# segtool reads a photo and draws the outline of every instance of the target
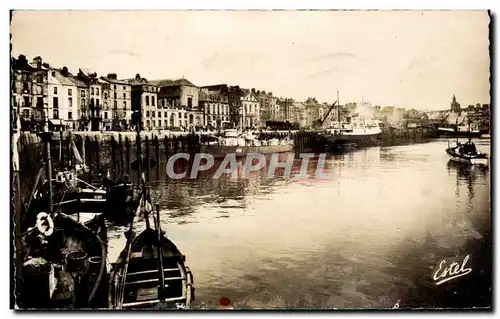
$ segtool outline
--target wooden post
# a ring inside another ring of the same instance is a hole
[[[156,164],[157,162],[156,169],[156,181],[159,182],[160,180],[160,158],[159,145],[159,141],[158,136],[155,136],[155,140],[154,141],[155,146]]]
[[[98,175],[101,171],[100,156],[99,147],[99,143],[97,135],[94,138],[94,149],[97,150],[96,153],[96,169],[98,173]]]
[[[116,144],[114,136],[111,136],[111,150],[112,164],[111,162],[112,168],[112,175],[113,181],[116,177],[116,158],[115,149],[116,147],[115,142]]]
[[[125,171],[124,168],[124,160],[123,147],[122,136],[123,135],[119,134],[119,139],[118,137],[119,143],[118,148],[119,146],[120,160],[120,176],[123,177]]]
[[[130,175],[130,141],[127,136],[126,138],[125,136],[126,157],[126,167],[125,172],[126,170],[127,175]]]
[[[149,153],[150,155],[149,144],[149,138],[146,134],[145,139],[145,164],[147,168],[146,171],[146,178],[148,182],[150,179],[150,163],[149,159],[150,159]]]

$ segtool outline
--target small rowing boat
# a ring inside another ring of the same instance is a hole
[[[191,302],[194,298],[193,275],[185,263],[185,257],[161,229],[158,205],[156,209],[156,217],[153,215],[154,228],[150,227],[149,217],[152,210],[152,204],[144,188],[136,214],[126,234],[127,238],[127,244],[114,265],[110,274],[109,297],[109,305],[111,309],[134,309],[149,308],[172,309],[186,309],[190,307]],[[146,221],[146,229],[136,236],[135,229],[138,219],[144,217]]]

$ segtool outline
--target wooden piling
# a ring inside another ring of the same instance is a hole
[[[120,172],[119,176],[122,177],[123,177],[124,171],[124,157],[123,150],[124,152],[123,145],[122,137],[121,132],[118,137],[118,143],[120,158]]]
[[[125,137],[126,159],[126,167],[125,171],[130,177],[130,141],[128,137]]]
[[[155,150],[155,155],[157,165],[156,166],[156,181],[160,182],[160,156],[159,141],[158,136],[155,136],[154,142]]]
[[[94,149],[97,150],[96,153],[96,164],[95,162],[96,169],[99,175],[100,172],[101,174],[101,165],[100,160],[99,143],[98,138],[96,135],[94,138]]]
[[[149,181],[150,179],[150,157],[149,142],[149,138],[146,134],[145,139],[145,161],[146,159],[145,164],[147,168],[146,171],[146,180]]]
[[[111,136],[111,156],[112,164],[111,162],[112,170],[112,178],[115,179],[116,177],[116,156],[115,152],[116,148],[116,142],[114,136]]]

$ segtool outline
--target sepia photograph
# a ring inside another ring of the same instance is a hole
[[[75,310],[245,311],[268,310],[470,310],[491,311],[493,306],[493,236],[491,194],[492,12],[485,10],[29,10],[10,10],[10,170],[11,176],[10,205],[10,308],[20,311]]]

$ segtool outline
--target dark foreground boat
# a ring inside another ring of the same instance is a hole
[[[104,221],[99,216],[89,221],[85,225],[62,213],[51,215],[41,212],[38,216],[36,226],[30,228],[22,235],[23,253],[22,282],[19,287],[18,306],[22,309],[34,308],[39,309],[96,308],[107,308],[106,296],[107,292],[107,267],[106,263],[107,247],[102,234],[105,229]]]
[[[25,213],[32,212],[24,221],[24,231],[19,235],[21,248],[15,253],[20,265],[17,270],[21,273],[16,284],[16,303],[18,307],[24,309],[107,308],[107,241],[106,227],[102,214],[97,215],[82,224],[72,216],[63,213],[61,199],[54,196],[50,150],[51,133],[46,130],[41,136],[45,143],[45,170],[47,177],[46,189],[37,189],[38,180],[41,174],[37,177],[34,190],[25,208]],[[36,195],[39,203],[31,207],[33,199]],[[78,215],[81,211],[67,210],[72,215]]]
[[[446,149],[446,153],[450,156],[450,160],[459,163],[467,165],[474,165],[488,167],[488,158],[487,154],[483,153],[477,151],[474,143],[469,139],[469,141],[463,144],[458,142],[455,146],[450,146]]]
[[[150,228],[149,217],[152,206],[148,196],[144,192],[135,218],[126,234],[127,238],[127,244],[110,272],[109,295],[109,305],[111,309],[138,309],[145,308],[168,309],[188,309],[194,297],[193,276],[190,270],[185,264],[185,257],[161,229],[159,219],[159,212],[157,207],[156,219],[153,215],[155,228]],[[141,217],[146,218],[146,229],[136,236],[134,228]]]

